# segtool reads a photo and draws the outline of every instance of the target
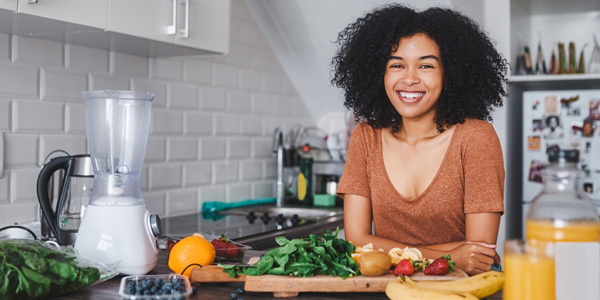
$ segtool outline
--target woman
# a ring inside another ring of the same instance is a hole
[[[339,51],[333,60],[335,74],[332,83],[345,90],[345,106],[353,111],[357,120],[362,122],[353,130],[344,171],[337,192],[344,199],[345,235],[358,246],[373,243],[375,248],[418,247],[426,258],[436,258],[449,253],[458,267],[470,274],[488,271],[501,260],[495,250],[500,220],[503,210],[504,172],[502,153],[498,138],[491,124],[490,112],[503,103],[506,64],[489,39],[472,20],[450,9],[433,8],[420,12],[398,4],[378,8],[347,27],[338,35]]]

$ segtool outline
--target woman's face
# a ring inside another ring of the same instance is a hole
[[[392,52],[386,67],[384,82],[387,95],[393,105],[403,119],[433,118],[435,114],[435,105],[442,91],[443,73],[443,66],[438,45],[425,34],[417,34],[413,36],[402,38],[399,43],[396,51]]]

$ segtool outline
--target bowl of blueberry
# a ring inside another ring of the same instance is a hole
[[[162,275],[135,275],[123,277],[120,284],[119,295],[123,297],[123,299],[140,300],[145,299],[149,300],[164,299],[187,299],[192,292],[191,284],[186,276],[175,274],[166,274]]]

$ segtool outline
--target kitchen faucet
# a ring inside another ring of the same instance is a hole
[[[275,129],[273,139],[273,153],[276,153],[277,157],[277,166],[276,199],[276,207],[282,207],[283,205],[284,192],[283,185],[283,147],[284,149],[283,142],[283,132],[279,127]]]

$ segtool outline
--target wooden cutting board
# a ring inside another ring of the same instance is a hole
[[[289,297],[296,297],[301,292],[384,292],[386,287],[389,282],[398,279],[391,270],[389,274],[381,276],[359,276],[343,279],[339,277],[320,275],[309,277],[299,277],[272,275],[250,276],[243,275],[231,279],[228,274],[223,272],[221,267],[212,265],[201,268],[199,266],[192,269],[190,278],[192,282],[244,282],[244,290],[251,292],[273,292],[274,297],[284,298]],[[423,275],[422,271],[414,274],[410,277],[416,281],[431,281],[454,280],[469,277],[463,270],[457,270],[446,275],[440,276]]]

